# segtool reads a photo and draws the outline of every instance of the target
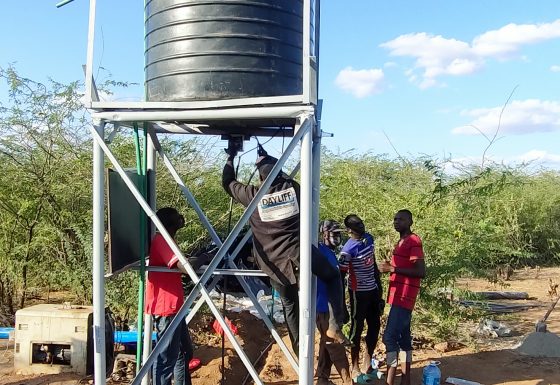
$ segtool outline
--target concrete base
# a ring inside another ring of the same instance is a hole
[[[554,333],[546,332],[533,332],[528,335],[523,342],[516,350],[521,354],[536,357],[541,357],[560,358],[560,337]]]

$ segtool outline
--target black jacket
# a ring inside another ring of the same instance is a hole
[[[280,175],[275,180],[265,195],[258,204],[249,221],[253,234],[253,253],[261,269],[272,279],[284,285],[297,283],[293,265],[299,265],[300,220],[299,213],[299,201],[300,187],[297,182]],[[247,207],[258,192],[258,187],[251,185],[244,185],[236,180],[232,162],[228,162],[223,168],[222,185],[226,192],[238,202]]]

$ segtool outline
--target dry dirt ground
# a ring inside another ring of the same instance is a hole
[[[430,346],[414,351],[415,364],[412,373],[412,385],[421,385],[422,367],[430,360],[441,361],[442,381],[449,376],[466,379],[488,385],[539,385],[560,384],[560,359],[546,359],[521,356],[514,349],[523,339],[526,334],[534,330],[535,322],[544,315],[551,300],[548,294],[549,278],[560,284],[560,268],[517,270],[506,286],[491,284],[482,280],[462,280],[460,286],[476,291],[503,290],[528,292],[531,299],[526,301],[515,301],[515,303],[530,303],[540,305],[533,309],[508,315],[487,315],[490,319],[503,321],[514,330],[512,337],[493,339],[480,337],[466,341],[464,346],[457,350],[442,353]],[[256,367],[264,384],[283,385],[297,384],[297,375],[290,366],[277,345],[273,341],[263,323],[246,313],[227,315],[239,329],[239,338],[251,361],[259,360]],[[212,317],[204,315],[197,318],[191,330],[196,349],[194,355],[202,360],[202,366],[192,373],[193,385],[220,385],[221,373],[221,338],[211,332]],[[0,385],[89,384],[91,380],[70,374],[35,376],[19,376],[12,372],[13,345],[5,345],[6,340],[0,340]],[[225,342],[225,383],[229,385],[243,385],[247,373],[231,345]],[[547,320],[548,330],[560,334],[560,309],[556,309]],[[335,385],[340,385],[340,378],[333,371],[332,380]],[[279,333],[285,335],[285,330],[280,326]],[[464,328],[473,328],[470,324]],[[289,342],[286,335],[283,340]],[[252,383],[249,379],[246,384]]]

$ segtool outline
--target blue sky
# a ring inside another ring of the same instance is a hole
[[[514,89],[511,98],[503,113],[498,141],[490,148],[489,155],[494,161],[510,163],[529,159],[549,167],[560,169],[560,0],[541,0],[530,2],[523,0],[447,0],[399,1],[356,0],[344,1],[324,0],[322,4],[320,97],[324,99],[323,130],[335,133],[335,137],[323,141],[333,151],[354,149],[395,156],[394,148],[402,155],[416,156],[422,154],[478,162],[487,142],[479,131],[491,137],[497,128],[499,112]],[[77,0],[59,9],[55,8],[56,1],[34,0],[6,1],[0,14],[0,67],[13,63],[21,75],[41,81],[49,77],[65,82],[83,78],[81,65],[85,62],[89,0]],[[116,96],[121,100],[140,100],[143,94],[143,2],[128,0],[98,0],[96,56],[95,63],[111,72],[113,79],[140,83]],[[107,71],[95,70],[99,77],[107,76]],[[5,90],[0,90],[0,97],[5,97]]]

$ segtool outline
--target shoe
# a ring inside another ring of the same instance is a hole
[[[371,377],[366,374],[360,373],[358,372],[354,372],[352,376],[353,382],[356,384],[361,384],[370,385],[375,383],[376,378]]]
[[[384,378],[384,373],[376,369],[369,368],[371,369],[369,370],[364,374],[363,375],[367,377],[367,379],[371,381],[380,380]]]
[[[326,333],[327,337],[328,337],[345,346],[346,347],[352,347],[353,343],[344,335],[340,329],[327,329]]]

